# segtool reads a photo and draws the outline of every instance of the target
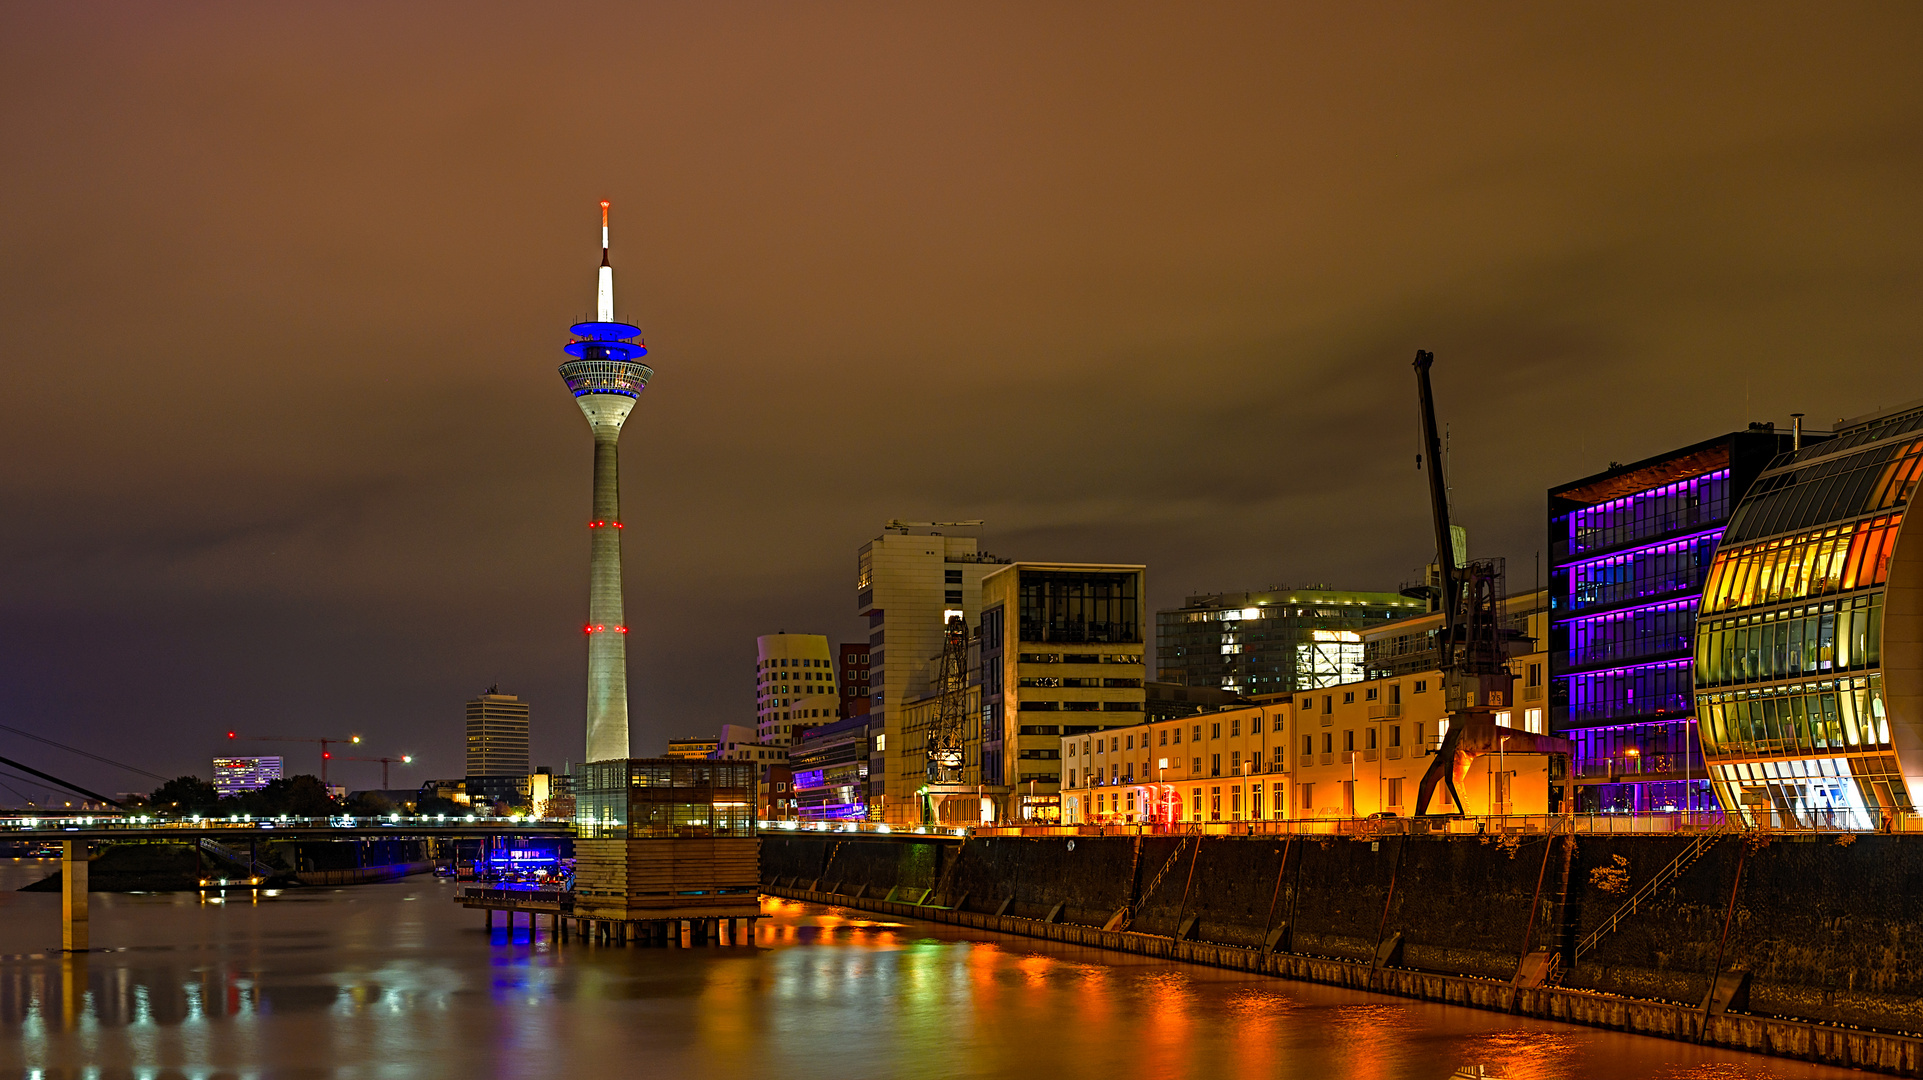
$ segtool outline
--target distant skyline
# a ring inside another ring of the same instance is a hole
[[[633,749],[753,720],[754,638],[781,628],[853,641],[855,551],[890,519],[986,519],[983,548],[1013,558],[1148,564],[1149,607],[1280,582],[1391,590],[1429,559],[1428,507],[1415,461],[1413,352],[1432,348],[1458,518],[1476,554],[1508,556],[1514,583],[1530,580],[1548,486],[1759,421],[1829,421],[1921,396],[1923,12],[1901,5],[1211,6],[580,5],[566,14],[504,4],[12,5],[0,17],[0,401],[0,721],[165,774],[210,772],[227,732],[363,736],[368,754],[417,754],[395,785],[462,773],[463,703],[492,682],[532,703],[534,763],[559,766],[582,752],[588,438],[555,373],[568,326],[592,306],[600,198],[614,202],[622,316],[641,323],[656,372],[622,440]],[[0,731],[0,752],[109,793],[154,785]],[[288,773],[319,771],[305,747],[251,745],[283,754]],[[336,762],[336,780],[371,788],[379,765]]]

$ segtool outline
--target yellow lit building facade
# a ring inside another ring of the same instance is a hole
[[[1751,487],[1726,530],[1708,575],[1698,618],[1694,662],[1696,703],[1703,753],[1719,803],[1752,824],[1873,828],[1913,812],[1923,793],[1923,543],[1904,529],[1907,508],[1923,475],[1923,407],[1915,406],[1840,424],[1834,438],[1793,451],[1772,463]]]
[[[1373,678],[1292,694],[1258,698],[1256,705],[1061,739],[1063,822],[1073,824],[1226,824],[1415,814],[1418,788],[1447,729],[1441,673],[1433,668],[1433,633],[1441,617],[1426,616],[1383,625],[1363,632]],[[1548,755],[1500,752],[1477,757],[1458,786],[1465,805],[1456,808],[1439,784],[1431,811],[1474,815],[1539,815],[1551,812],[1552,763]],[[1539,733],[1544,731],[1543,691],[1547,653],[1537,650],[1512,659],[1517,701],[1495,715],[1498,725]],[[1545,590],[1510,598],[1506,617],[1539,645],[1547,643]]]

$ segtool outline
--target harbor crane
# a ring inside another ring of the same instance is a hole
[[[1430,376],[1434,354],[1422,349],[1414,358],[1422,442],[1436,542],[1437,600],[1443,624],[1437,638],[1438,665],[1441,669],[1447,729],[1418,788],[1415,813],[1426,816],[1438,782],[1445,787],[1457,814],[1464,807],[1458,787],[1478,756],[1511,752],[1531,752],[1567,756],[1572,747],[1567,740],[1542,733],[1520,731],[1496,723],[1496,713],[1513,705],[1514,675],[1507,666],[1511,646],[1525,640],[1524,633],[1502,626],[1504,564],[1502,559],[1457,561]]]

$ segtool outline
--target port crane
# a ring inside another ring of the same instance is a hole
[[[1422,349],[1415,357],[1422,456],[1425,461],[1436,543],[1437,587],[1435,596],[1443,622],[1437,642],[1448,728],[1419,785],[1415,813],[1426,816],[1438,783],[1446,789],[1457,814],[1464,807],[1457,783],[1466,778],[1475,759],[1489,753],[1531,752],[1562,756],[1565,763],[1572,748],[1568,740],[1496,724],[1496,713],[1513,704],[1514,675],[1507,666],[1511,646],[1527,639],[1524,633],[1502,626],[1504,564],[1502,559],[1457,560],[1430,375],[1434,354]]]

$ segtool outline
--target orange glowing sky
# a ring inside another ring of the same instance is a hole
[[[853,640],[853,554],[889,518],[987,518],[987,547],[1011,557],[1148,563],[1153,603],[1282,581],[1393,589],[1427,559],[1427,504],[1414,462],[1412,352],[1433,348],[1458,513],[1478,554],[1508,555],[1514,586],[1532,578],[1546,487],[1758,420],[1831,419],[1918,397],[1923,15],[1911,5],[642,5],[9,5],[0,22],[0,697],[14,722],[170,773],[201,771],[226,728],[368,735],[373,751],[421,754],[407,781],[461,774],[459,702],[493,681],[534,701],[536,762],[559,765],[580,748],[590,440],[555,371],[566,326],[591,304],[600,199],[612,200],[619,313],[644,325],[658,372],[623,442],[635,751],[751,716],[753,635],[782,628]],[[0,750],[120,791],[151,784],[0,736]]]

